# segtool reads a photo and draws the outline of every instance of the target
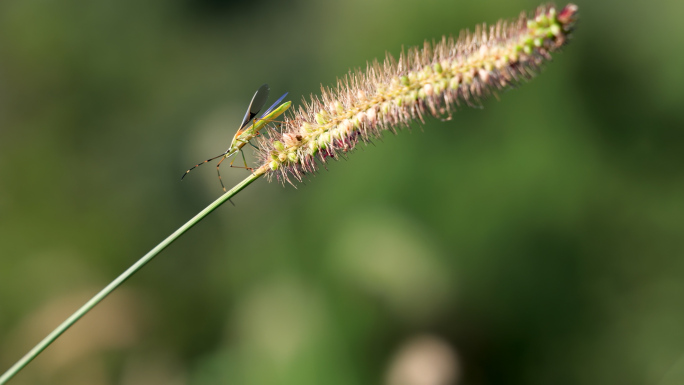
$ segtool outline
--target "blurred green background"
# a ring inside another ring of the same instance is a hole
[[[14,384],[387,384],[391,385],[490,384],[684,384],[684,166],[684,1],[600,1],[578,1],[581,17],[573,42],[532,82],[485,103],[485,109],[463,109],[449,122],[432,121],[380,139],[294,188],[260,180],[200,223],[82,320],[15,378]],[[2,0],[0,10],[0,373],[108,282],[221,193],[213,166],[197,170],[181,183],[178,178],[191,165],[226,149],[253,93],[263,82],[271,84],[271,100],[288,90],[294,103],[371,59],[482,23],[515,16],[540,4],[532,1],[275,1],[168,0],[164,1]],[[224,168],[224,182],[232,186],[248,173]]]

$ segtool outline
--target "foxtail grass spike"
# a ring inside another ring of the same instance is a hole
[[[313,96],[295,113],[286,118],[281,133],[271,129],[269,137],[261,140],[259,156],[262,165],[254,172],[276,178],[283,182],[301,181],[304,175],[315,172],[319,164],[330,158],[335,159],[353,149],[359,141],[367,142],[378,137],[386,130],[393,131],[417,121],[422,123],[427,116],[450,119],[453,111],[460,106],[480,106],[481,100],[533,78],[554,53],[567,43],[575,25],[578,7],[572,3],[559,10],[553,5],[540,6],[533,15],[522,14],[515,22],[501,21],[491,26],[478,26],[474,32],[462,31],[457,39],[444,37],[440,41],[409,49],[396,60],[388,54],[382,65],[376,61],[368,65],[365,72],[357,70],[340,79],[335,88],[323,88],[320,97]]]

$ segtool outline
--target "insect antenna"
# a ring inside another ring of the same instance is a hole
[[[198,164],[197,164],[189,169],[182,175],[181,180],[183,180],[186,175],[192,170],[202,165],[218,158],[226,155],[226,153],[223,153],[219,155],[206,160]]]

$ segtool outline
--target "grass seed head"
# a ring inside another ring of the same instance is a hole
[[[551,59],[551,55],[567,43],[577,18],[578,7],[572,3],[559,10],[553,5],[540,6],[533,15],[522,14],[516,21],[500,21],[493,26],[481,25],[474,32],[462,31],[457,39],[444,37],[438,42],[425,42],[422,48],[414,47],[401,54],[398,60],[388,54],[382,64],[377,61],[368,64],[365,73],[360,70],[352,71],[338,81],[334,88],[322,87],[321,96],[313,96],[296,111],[285,119],[280,132],[270,128],[270,135],[259,144],[259,155],[262,165],[256,172],[291,183],[316,170],[319,163],[331,158],[336,159],[353,149],[359,141],[367,142],[378,137],[386,130],[392,131],[416,121],[423,122],[426,116],[449,119],[456,108],[462,106],[480,106],[482,100],[493,94],[516,85],[535,76],[543,64]]]

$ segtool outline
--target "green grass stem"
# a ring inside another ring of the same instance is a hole
[[[129,278],[138,271],[183,234],[217,208],[250,184],[262,176],[265,170],[259,169],[213,202],[174,232],[152,249],[135,263],[99,292],[69,317],[42,340],[10,368],[0,377],[0,385],[5,384],[44,350],[69,328],[91,310],[106,297]]]

